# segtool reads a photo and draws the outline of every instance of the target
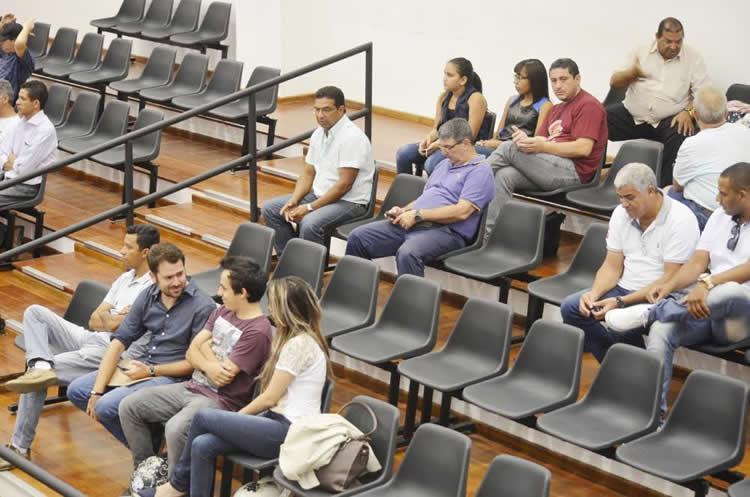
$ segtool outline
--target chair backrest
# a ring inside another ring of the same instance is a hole
[[[157,81],[161,81],[165,84],[169,83],[176,58],[176,48],[162,45],[159,45],[154,48],[140,77],[141,79],[152,78]]]
[[[68,321],[88,329],[89,319],[94,310],[99,306],[108,292],[108,288],[97,282],[89,280],[83,280],[78,285],[63,318]]]
[[[499,247],[512,253],[526,254],[534,263],[541,263],[543,253],[544,237],[545,215],[543,207],[517,201],[512,199],[502,207],[490,236],[487,246]]]
[[[735,447],[735,460],[738,464],[744,455],[748,398],[748,386],[744,382],[716,373],[700,370],[690,372],[660,433],[665,436],[676,436],[682,434],[712,440],[724,445]]]
[[[161,139],[161,130],[157,130],[140,137],[134,140],[134,153],[137,148],[138,158],[143,161],[154,159],[159,156]],[[164,119],[164,115],[162,111],[155,109],[148,108],[140,111],[133,126],[133,131],[139,130]]]
[[[71,92],[71,87],[67,85],[53,84],[49,86],[48,97],[44,107],[44,112],[53,124],[54,125],[59,125],[64,121],[70,98]]]
[[[413,201],[421,195],[426,184],[426,180],[420,177],[409,174],[398,174],[395,178],[384,199],[378,218],[383,218],[386,212],[395,206],[402,207]]]
[[[605,108],[612,105],[620,103],[624,100],[627,88],[616,88],[610,87],[606,96],[602,104]]]
[[[217,64],[214,70],[213,75],[205,90],[206,93],[218,94],[224,96],[238,91],[240,87],[244,62],[226,59],[221,59]]]
[[[120,38],[114,38],[111,42],[102,62],[101,68],[109,70],[116,71],[120,74],[127,74],[130,66],[130,59],[132,48],[132,40]]]
[[[33,57],[38,57],[44,55],[47,51],[49,40],[50,28],[51,28],[50,24],[41,22],[35,22],[32,31],[32,36],[29,37],[27,46],[29,51]]]
[[[49,57],[60,58],[64,60],[70,60],[73,56],[76,45],[78,31],[75,29],[64,27],[60,27],[57,31],[49,49],[47,56]]]
[[[275,237],[275,231],[271,228],[256,223],[244,222],[238,226],[229,247],[227,251],[227,256],[243,256],[252,258],[267,275],[270,271],[271,267],[272,251],[273,241]]]
[[[255,95],[256,101],[256,115],[261,116],[268,115],[276,110],[277,104],[279,84],[259,92]],[[280,76],[281,72],[280,69],[263,66],[257,66],[254,69],[248,81],[247,87],[255,85],[276,77]]]
[[[420,495],[435,497],[465,497],[471,445],[471,439],[465,435],[445,427],[434,424],[423,424],[417,429],[412,441],[407,450],[398,472],[388,484],[388,490],[392,490],[394,495],[399,494],[403,489],[403,495],[410,495],[412,489],[420,489]],[[387,491],[383,495],[390,495]]]
[[[746,103],[750,103],[750,84],[741,84],[735,83],[728,88],[726,92],[726,97],[728,101],[733,100],[738,100]]]
[[[141,19],[144,15],[146,0],[123,0],[123,1],[115,17],[121,18],[132,19]]]
[[[354,313],[367,317],[366,326],[372,324],[375,318],[377,299],[378,295],[379,269],[375,262],[357,257],[345,255],[337,264],[320,302],[322,313],[325,314],[326,310],[333,307],[347,309]]]
[[[517,377],[529,376],[535,378],[542,379],[546,382],[562,386],[569,386],[569,393],[564,400],[564,404],[576,401],[579,390],[583,353],[584,335],[581,329],[567,324],[543,320],[537,320],[532,325],[524,341],[509,375]]]
[[[332,401],[334,388],[335,386],[335,381],[327,377],[324,383],[323,388],[321,392],[321,413],[326,413],[330,411],[330,406]]]
[[[83,38],[75,58],[75,62],[81,62],[93,67],[98,65],[102,55],[104,36],[96,33],[86,33]]]
[[[606,236],[608,229],[608,225],[601,223],[591,224],[587,229],[570,265],[566,272],[573,273],[580,275],[590,275],[592,281],[595,274],[603,262],[606,256]]]
[[[326,247],[316,243],[301,239],[295,238],[288,242],[273,274],[272,279],[275,279],[288,276],[298,276],[308,283],[319,296],[322,283],[322,278],[326,262]]]
[[[370,445],[375,456],[382,466],[382,470],[378,473],[365,475],[365,481],[371,481],[377,478],[383,480],[389,478],[392,472],[393,461],[397,445],[397,439],[399,424],[399,410],[394,406],[383,401],[367,396],[360,395],[353,398],[352,402],[360,402],[370,407],[374,413],[377,421],[377,428],[370,438]],[[370,414],[360,406],[353,404],[342,413],[344,417],[362,431],[366,433],[372,429],[372,420]]]
[[[89,92],[80,92],[76,98],[65,122],[63,126],[68,127],[68,126],[80,128],[84,135],[93,130],[96,124],[99,102],[101,97],[97,94]]]
[[[414,336],[424,336],[428,338],[436,338],[439,317],[441,288],[438,283],[421,277],[407,274],[398,277],[376,326],[387,324],[407,330]]]
[[[505,454],[496,457],[491,463],[483,479],[475,497],[548,497],[551,477],[550,471],[539,465],[520,458]]]
[[[209,59],[206,55],[191,53],[187,53],[182,60],[172,83],[174,85],[184,85],[193,88],[202,88],[205,82]]]
[[[613,185],[616,176],[620,169],[630,163],[636,162],[646,164],[654,170],[658,183],[661,179],[663,144],[655,141],[641,139],[628,141],[622,144],[616,156],[605,180],[604,185],[609,186]]]
[[[169,22],[172,12],[173,0],[151,0],[151,3],[143,19],[144,22],[154,23],[158,24],[165,25]]]
[[[94,135],[98,137],[117,137],[122,136],[125,132],[127,127],[129,111],[129,103],[121,101],[108,101],[94,131]]]
[[[170,22],[170,26],[183,28],[187,31],[193,31],[197,28],[199,20],[201,4],[201,0],[181,0],[176,8],[173,16]]]
[[[226,2],[221,2],[215,1],[210,4],[207,9],[205,15],[198,31],[205,34],[210,34],[213,36],[220,36],[223,40],[228,34],[231,13],[231,4]]]
[[[583,402],[594,405],[599,403],[617,407],[617,409],[627,413],[632,418],[638,416],[650,427],[657,428],[663,379],[663,363],[662,359],[647,351],[634,346],[619,343],[610,347],[594,380]]]
[[[483,137],[485,136],[477,136],[477,140],[489,139],[493,137],[495,129],[497,116],[494,112],[487,110],[484,117],[483,122],[487,122],[488,124],[486,128],[489,130],[489,136]]]
[[[509,305],[477,298],[470,298],[465,304],[459,317],[444,347],[443,352],[450,352],[457,357],[464,356],[466,361],[471,361],[474,365],[494,374],[502,374],[508,367],[512,334],[513,311]]]

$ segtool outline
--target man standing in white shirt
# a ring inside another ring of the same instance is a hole
[[[296,235],[292,223],[299,225],[299,235],[304,239],[324,245],[327,234],[331,229],[365,213],[370,199],[375,166],[369,139],[346,115],[344,93],[338,88],[327,85],[316,92],[313,110],[319,127],[311,137],[304,170],[298,179],[293,194],[274,198],[264,204],[262,212],[267,225],[276,231],[275,242],[276,254],[281,254],[289,240]]]
[[[561,305],[561,312],[564,322],[580,328],[585,332],[584,349],[592,353],[599,362],[603,360],[609,348],[618,341],[640,346],[644,345],[640,330],[624,334],[610,333],[602,323],[613,310],[646,302],[650,288],[668,281],[690,257],[699,238],[699,232],[696,218],[686,206],[665,196],[657,187],[655,174],[648,165],[637,163],[631,163],[622,168],[616,176],[614,183],[621,204],[614,211],[610,219],[606,242],[607,246],[606,258],[597,272],[591,288],[567,297]]]
[[[3,180],[11,179],[51,165],[56,160],[57,140],[55,128],[42,110],[47,100],[47,88],[41,81],[32,80],[24,83],[21,87],[16,104],[21,121],[0,143],[0,164],[2,164]],[[0,180],[0,212],[12,209],[14,204],[34,197],[37,193],[42,180],[40,176],[10,187],[3,188],[3,182]]]
[[[0,144],[2,141],[3,137],[8,136],[20,121],[13,106],[14,98],[14,92],[11,84],[6,80],[0,78]]]
[[[9,448],[28,458],[30,449],[47,394],[47,387],[56,384],[66,385],[76,378],[96,370],[109,344],[111,335],[125,318],[137,296],[153,283],[146,258],[151,246],[159,243],[160,235],[156,228],[146,223],[128,227],[120,253],[126,270],[114,283],[102,302],[92,314],[89,323],[89,330],[67,321],[47,308],[37,305],[30,305],[24,313],[23,328],[26,350],[27,372],[22,376],[5,384],[6,389],[21,393],[14,434]],[[144,351],[142,343],[137,342],[127,351],[134,357],[140,357]],[[12,469],[12,464],[0,460],[0,471]]]
[[[720,174],[728,167],[738,162],[750,162],[750,129],[739,124],[727,122],[727,101],[724,93],[715,87],[703,87],[696,94],[694,103],[696,120],[702,132],[685,140],[679,150],[674,166],[673,185],[669,192],[669,196],[687,205],[697,217],[700,229],[703,230],[709,217],[719,206],[717,199],[717,187]]]
[[[627,88],[624,102],[607,107],[609,140],[616,141],[644,138],[664,143],[661,186],[672,184],[672,166],[683,140],[694,133],[693,110],[693,97],[696,91],[709,82],[703,59],[699,53],[683,43],[684,30],[680,21],[670,16],[660,21],[654,42],[633,51],[628,58],[624,69],[616,72],[611,76],[610,87],[617,89]]]

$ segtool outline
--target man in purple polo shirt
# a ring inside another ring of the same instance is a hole
[[[346,254],[370,259],[395,255],[398,273],[423,276],[425,264],[446,253],[463,247],[476,236],[480,217],[480,211],[491,202],[495,194],[494,182],[492,170],[485,158],[477,153],[472,143],[473,134],[470,125],[465,119],[455,118],[443,124],[439,130],[440,151],[447,157],[437,165],[429,179],[421,196],[404,207],[394,207],[386,213],[387,220],[367,224],[356,229],[349,235]]]

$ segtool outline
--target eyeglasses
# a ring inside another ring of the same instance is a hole
[[[521,80],[527,80],[530,78],[523,76],[521,76],[517,74],[514,74],[513,77],[514,82],[517,82]]]
[[[739,241],[740,234],[741,230],[741,222],[739,218],[740,217],[736,217],[732,219],[734,220],[735,224],[732,228],[731,232],[731,236],[726,245],[729,250],[734,251]]]
[[[449,145],[439,144],[439,147],[442,152],[446,152],[451,150],[455,147],[461,143],[462,142],[456,142],[455,144]]]

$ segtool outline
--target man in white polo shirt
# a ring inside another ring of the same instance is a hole
[[[102,302],[92,314],[87,329],[67,321],[50,310],[39,305],[31,305],[24,311],[23,326],[28,370],[24,375],[4,385],[9,390],[21,393],[15,428],[9,448],[28,458],[49,386],[56,384],[67,385],[80,376],[97,370],[110,341],[110,337],[124,319],[137,296],[153,283],[146,258],[151,246],[159,243],[160,235],[155,227],[144,223],[128,227],[121,251],[126,272],[117,278]],[[142,355],[144,345],[138,342],[128,350],[134,358]],[[0,471],[12,469],[14,465],[0,459]]]
[[[737,123],[727,123],[727,101],[723,92],[715,87],[703,87],[697,92],[694,103],[696,120],[702,132],[685,140],[679,150],[673,172],[673,185],[669,192],[669,196],[687,205],[694,213],[702,231],[711,214],[719,205],[717,199],[717,188],[719,176],[730,165],[740,162],[750,162],[750,129]]]
[[[346,115],[344,93],[338,88],[327,85],[316,92],[313,110],[319,127],[311,137],[304,170],[298,179],[292,194],[274,198],[264,204],[262,212],[267,225],[276,231],[275,242],[276,254],[281,254],[289,240],[295,236],[295,223],[299,228],[299,235],[304,239],[323,244],[329,230],[365,213],[370,199],[373,176],[375,168],[370,141],[367,137]]]
[[[716,209],[708,221],[693,256],[671,279],[650,289],[649,301],[657,305],[642,305],[610,313],[607,320],[611,330],[618,331],[641,327],[649,328],[648,350],[664,359],[664,381],[662,411],[666,413],[666,396],[671,378],[673,354],[678,347],[710,342],[725,344],[734,343],[750,337],[750,163],[736,163],[722,172],[718,182],[718,200],[721,207]],[[669,298],[677,291],[691,289],[684,299]]]
[[[622,334],[609,332],[602,322],[610,311],[640,303],[646,302],[650,287],[662,284],[670,279],[690,257],[699,238],[699,232],[696,218],[686,206],[663,195],[657,187],[655,174],[646,164],[631,163],[621,169],[614,182],[621,205],[616,208],[610,219],[607,237],[607,255],[596,275],[591,289],[568,296],[560,307],[564,322],[580,328],[585,332],[584,349],[592,353],[600,363],[610,346],[617,342],[623,342],[639,346],[643,346],[642,333],[637,331]]]

